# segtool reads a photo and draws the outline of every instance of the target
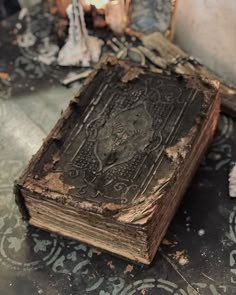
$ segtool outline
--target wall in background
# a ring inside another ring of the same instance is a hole
[[[174,40],[179,46],[189,53],[197,57],[210,69],[219,75],[225,80],[230,82],[236,85],[236,0],[199,0],[195,1],[185,0],[179,0],[177,8],[176,25],[176,30]]]

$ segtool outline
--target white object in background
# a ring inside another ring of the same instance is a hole
[[[236,165],[235,162],[231,168],[229,175],[229,180],[228,178],[229,184],[229,196],[232,198],[236,198]]]
[[[174,40],[178,45],[190,54],[198,58],[206,66],[221,77],[223,81],[230,82],[236,86],[236,35],[235,31],[236,25],[236,0],[230,0],[219,1],[215,0],[200,0],[194,1],[184,0],[180,0],[177,5],[176,18],[176,28]]]
[[[70,4],[67,9],[67,14],[69,18],[69,27],[68,38],[65,44],[60,51],[58,57],[58,64],[62,66],[80,66],[86,67],[90,66],[90,62],[98,62],[101,52],[101,48],[103,44],[103,41],[93,36],[89,36],[85,25],[84,14],[83,9],[80,3],[76,0],[74,0],[72,5]]]

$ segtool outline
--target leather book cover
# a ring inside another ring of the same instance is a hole
[[[213,135],[216,126],[219,110],[218,89],[214,82],[203,79],[165,73],[160,74],[110,57],[98,66],[91,76],[86,80],[80,92],[70,103],[40,149],[30,162],[15,185],[16,200],[24,215],[32,225],[76,239],[136,261],[149,264],[153,258],[183,195]]]

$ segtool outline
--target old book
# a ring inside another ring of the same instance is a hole
[[[67,236],[142,263],[149,264],[152,260],[183,195],[203,154],[212,138],[217,122],[219,110],[219,97],[216,83],[206,80],[178,75],[161,74],[114,59],[110,58],[100,65],[86,81],[79,94],[72,101],[27,167],[15,185],[16,200],[23,214],[32,225]]]

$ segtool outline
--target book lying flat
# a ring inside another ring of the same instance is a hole
[[[80,92],[70,103],[40,149],[32,159],[15,185],[16,200],[24,216],[32,225],[70,237],[141,263],[150,264],[186,189],[213,135],[217,122],[219,111],[218,83],[201,78],[162,74],[118,60],[110,57],[99,66],[85,82]]]

